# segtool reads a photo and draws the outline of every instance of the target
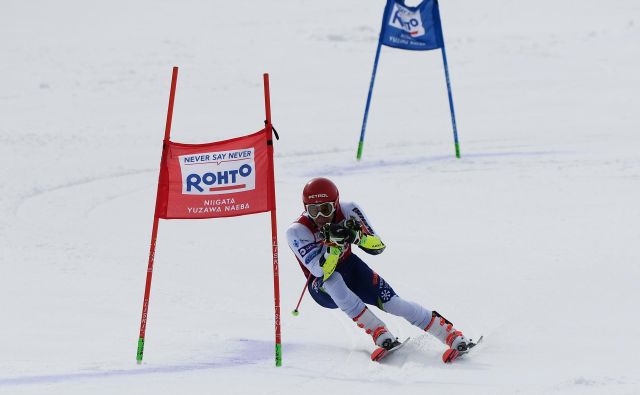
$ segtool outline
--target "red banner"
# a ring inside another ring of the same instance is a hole
[[[204,144],[183,144],[169,141],[164,148],[160,178],[160,186],[156,214],[159,218],[170,219],[196,219],[238,216],[269,211],[274,208],[274,185],[270,176],[273,163],[272,153],[268,148],[267,128],[256,133],[228,140]]]

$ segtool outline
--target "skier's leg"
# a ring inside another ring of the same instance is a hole
[[[435,311],[429,310],[414,302],[406,301],[396,294],[391,285],[375,272],[352,252],[347,261],[352,267],[352,275],[354,279],[348,278],[347,283],[366,304],[374,304],[384,311],[394,315],[403,317],[412,324],[431,334],[448,346],[455,349],[462,348],[466,350],[468,340],[463,336],[461,331],[455,329],[450,322]]]
[[[403,317],[412,324],[431,334],[445,344],[452,348],[464,352],[467,348],[467,340],[463,335],[461,331],[455,329],[451,323],[435,311],[431,311],[414,302],[405,300],[396,295],[383,305],[383,309],[389,313]]]
[[[455,329],[450,322],[435,311],[431,311],[413,302],[406,301],[397,295],[389,283],[372,270],[368,265],[352,253],[344,263],[348,263],[351,267],[351,277],[346,279],[348,285],[365,303],[375,305],[384,311],[404,318],[414,325],[429,333],[453,349],[464,353],[468,347],[468,341],[463,335],[461,331]]]
[[[399,296],[396,295],[387,302],[383,304],[383,310],[394,315],[403,317],[412,324],[424,330],[429,324],[432,318],[432,312],[417,303],[405,300]]]
[[[348,315],[352,319],[358,315],[365,307],[364,302],[352,291],[348,288],[340,272],[334,272],[322,285],[322,287],[340,309]]]
[[[387,302],[396,295],[392,287],[381,277],[370,268],[367,264],[354,254],[352,253],[344,263],[349,265],[350,269],[350,277],[345,277],[345,280],[348,285],[366,304],[373,305],[383,310],[383,304]]]
[[[322,286],[323,285],[321,276],[320,278],[314,277],[313,281],[309,281],[308,288],[309,293],[316,303],[325,308],[334,309],[338,307],[331,297],[324,289]]]
[[[324,283],[322,287],[340,309],[346,313],[359,327],[364,329],[366,333],[371,335],[375,344],[381,347],[390,348],[395,338],[386,328],[385,324],[368,309],[363,302],[346,284],[341,273],[336,271]]]

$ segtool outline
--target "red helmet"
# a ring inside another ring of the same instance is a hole
[[[326,178],[319,177],[311,180],[306,184],[303,190],[303,205],[322,203],[325,202],[333,202],[337,207],[339,195],[338,189],[332,181]]]

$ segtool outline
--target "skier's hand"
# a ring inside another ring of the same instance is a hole
[[[330,223],[323,226],[321,230],[322,239],[324,243],[328,245],[339,246],[341,247],[351,242],[349,240],[352,235],[351,231],[341,224]]]
[[[382,253],[386,247],[380,238],[380,237],[373,235],[362,235],[361,239],[358,244],[361,249],[370,254],[375,255]]]
[[[323,281],[326,281],[334,272],[339,260],[340,256],[342,253],[342,248],[339,247],[329,246],[327,250],[323,256],[320,260],[320,265],[323,271]]]
[[[362,236],[362,225],[356,218],[352,217],[344,221],[344,227],[349,231],[349,235],[345,241],[350,244],[359,244]]]

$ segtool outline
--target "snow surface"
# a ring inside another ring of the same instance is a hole
[[[352,394],[356,393],[455,394],[565,393],[640,394],[639,342],[640,128],[640,4],[636,0],[482,1],[442,0],[441,5],[463,156],[455,160],[440,52],[415,53],[383,48],[362,163],[354,159],[384,1],[290,0],[235,2],[209,1],[3,1],[0,16],[0,158],[0,394],[222,393],[227,394]],[[415,339],[383,365],[368,361],[372,341],[339,311],[324,310],[305,297],[299,318],[290,315],[305,281],[283,237],[286,227],[301,211],[300,192],[309,177],[324,175],[336,180],[343,198],[362,204],[389,247],[383,255],[365,258],[403,296],[443,313],[470,337],[485,336],[485,342],[471,357],[449,366],[439,362],[444,347],[401,319],[380,313],[396,336]],[[275,145],[280,254],[284,367],[274,368],[272,273],[268,214],[218,220],[161,222],[151,298],[144,363],[136,366],[135,358],[155,192],[172,65],[180,66],[172,136],[178,142],[205,142],[257,131],[263,122],[262,72],[271,74],[273,121],[282,138]]]

